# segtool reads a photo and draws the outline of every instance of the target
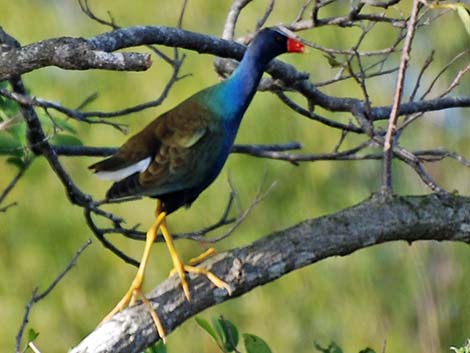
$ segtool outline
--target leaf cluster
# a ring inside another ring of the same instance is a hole
[[[205,319],[199,316],[196,319],[197,324],[206,332],[211,336],[214,341],[223,353],[229,353],[233,352],[240,353],[237,347],[238,347],[240,335],[239,331],[235,324],[229,320],[221,316],[212,318],[212,325]],[[272,353],[272,352],[268,344],[261,338],[253,334],[247,333],[243,333],[242,336],[246,353]]]
[[[6,162],[17,167],[21,170],[25,168],[29,161],[32,157],[27,145],[27,127],[25,122],[22,118],[20,105],[14,101],[0,95],[0,156],[6,157]],[[49,142],[53,144],[69,146],[79,146],[83,145],[80,139],[77,135],[77,131],[70,123],[66,117],[52,117],[46,109],[43,113],[38,111],[38,116],[43,127],[48,131]],[[0,89],[5,89],[7,86],[7,80],[0,82]]]

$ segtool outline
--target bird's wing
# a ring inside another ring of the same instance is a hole
[[[119,150],[115,155],[103,161],[94,164],[89,168],[94,170],[98,176],[116,181],[109,193],[109,197],[116,198],[135,195],[157,195],[177,191],[197,185],[204,176],[200,171],[201,166],[198,162],[201,150],[196,146],[204,137],[210,135],[211,125],[210,113],[196,102],[186,101],[156,119],[140,132],[129,139]]]
[[[211,134],[209,114],[202,107],[194,102],[189,101],[168,112],[159,123],[156,119],[154,126],[150,125],[148,128],[153,134],[153,138],[159,141],[159,147],[156,151],[147,169],[139,175],[140,184],[145,188],[168,192],[177,191],[186,188],[192,187],[195,183],[199,182],[196,174],[199,155],[201,151],[198,145],[204,138]]]

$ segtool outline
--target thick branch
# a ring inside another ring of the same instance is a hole
[[[151,65],[150,54],[145,54],[124,52],[122,53],[111,53],[94,49],[86,39],[62,37],[42,41],[19,48],[11,48],[7,50],[0,51],[0,80],[8,79],[42,67],[51,66],[56,66],[65,69],[85,70],[90,69],[101,69],[127,71],[138,71],[147,70]]]
[[[159,314],[168,333],[197,313],[205,309],[248,292],[258,286],[272,281],[294,270],[332,256],[343,256],[363,248],[390,241],[404,240],[410,243],[417,240],[460,241],[470,243],[470,198],[452,196],[441,198],[435,195],[404,197],[393,198],[386,202],[373,198],[335,214],[311,220],[307,220],[292,227],[269,235],[248,246],[217,255],[203,264],[230,284],[234,290],[232,298],[223,290],[214,288],[203,277],[191,278],[192,301],[189,303],[185,300],[177,279],[173,276],[155,288],[150,295],[152,304]],[[110,352],[121,353],[140,352],[158,339],[151,319],[143,305],[138,305],[128,309],[117,315],[110,321],[99,327],[70,352],[73,353],[99,353]]]

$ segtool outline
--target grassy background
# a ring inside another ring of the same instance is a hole
[[[345,258],[333,258],[295,272],[241,297],[205,311],[204,317],[222,314],[237,324],[243,332],[250,332],[265,338],[275,352],[314,352],[313,341],[327,342],[334,340],[350,353],[370,345],[380,351],[386,341],[386,352],[448,352],[448,347],[461,345],[470,332],[470,270],[470,249],[464,245],[426,242],[410,245],[400,243],[388,244],[360,251]],[[174,232],[194,230],[216,220],[228,197],[227,177],[230,173],[243,206],[248,206],[266,173],[268,182],[277,181],[277,187],[230,238],[217,245],[219,250],[245,245],[264,235],[306,219],[337,211],[362,200],[379,188],[381,167],[380,162],[322,162],[295,167],[287,163],[233,155],[221,175],[190,209],[177,211],[168,222]],[[12,351],[25,306],[34,287],[44,289],[66,265],[80,246],[92,235],[86,226],[81,210],[69,204],[62,187],[43,159],[37,159],[8,199],[19,203],[0,216],[0,351]],[[30,325],[40,333],[37,343],[44,353],[64,352],[91,331],[127,289],[135,271],[94,241],[73,270],[46,299],[34,307]],[[154,58],[154,65],[147,73],[73,72],[47,68],[25,75],[24,79],[32,94],[60,102],[67,106],[76,106],[90,93],[99,92],[100,96],[88,109],[115,110],[152,99],[159,94],[171,72],[160,60]],[[75,1],[45,0],[1,0],[0,25],[23,44],[58,36],[91,36],[108,30],[84,17]],[[331,152],[339,133],[296,115],[287,109],[271,94],[259,92],[247,113],[237,139],[237,143],[272,143],[302,141],[306,152]],[[462,110],[454,110],[429,114],[402,135],[402,144],[410,148],[446,147],[463,153],[468,152],[469,125]],[[456,15],[448,14],[437,24],[417,34],[410,78],[415,78],[421,64],[432,48],[436,49],[435,62],[429,71],[435,73],[456,54],[468,46],[468,40]],[[188,52],[183,72],[192,75],[177,83],[162,106],[118,119],[130,125],[130,133],[136,132],[157,115],[173,106],[190,94],[217,81],[210,56]],[[142,0],[131,5],[123,0],[93,2],[98,15],[104,16],[109,9],[120,26],[143,24],[175,25],[182,2]],[[230,1],[200,0],[189,2],[184,23],[186,29],[220,36]],[[168,338],[169,352],[217,352],[217,348],[191,319]],[[85,168],[96,158],[63,158],[64,165],[81,188],[99,198],[110,184],[95,179]],[[447,188],[470,194],[469,172],[452,161],[430,166],[433,175]],[[85,145],[118,146],[126,137],[110,127],[72,123]],[[324,46],[349,48],[360,33],[357,29],[340,29],[329,27],[307,32],[306,37]],[[321,54],[312,50],[309,54],[281,58],[312,74],[313,81],[325,81],[335,74]],[[151,199],[109,207],[127,218],[129,224],[141,223],[144,227],[151,223],[154,205]],[[170,261],[164,245],[157,245],[147,272],[148,289],[165,278],[170,268]],[[395,164],[396,192],[410,194],[427,192],[412,172]],[[372,79],[369,87],[374,105],[391,104],[393,79]],[[287,23],[294,18],[303,1],[279,1],[268,24]],[[252,30],[267,1],[255,1],[244,11],[238,27],[238,35]],[[388,26],[379,25],[366,46],[376,49],[387,47],[393,37]],[[353,81],[323,89],[333,95],[361,97],[360,89]],[[116,236],[115,243],[134,257],[140,257],[143,244]],[[177,245],[186,259],[202,251],[200,244],[181,240]],[[5,186],[17,170],[2,162],[0,189]],[[331,15],[343,14],[346,2],[330,7]],[[456,66],[437,86],[444,89],[456,71]],[[457,89],[456,94],[468,94],[470,86],[468,80]]]

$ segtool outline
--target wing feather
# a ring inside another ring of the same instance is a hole
[[[213,155],[217,154],[216,149],[223,137],[220,133],[221,129],[218,120],[211,118],[210,112],[195,100],[189,99],[154,120],[140,132],[129,139],[119,150],[116,154],[109,158],[89,166],[98,174],[103,174],[111,172],[134,171],[114,184],[108,193],[109,198],[120,198],[130,196],[156,196],[179,191],[199,185],[204,177],[204,167],[213,162]],[[208,157],[206,152],[208,140],[215,145],[211,150]],[[139,168],[135,167],[139,163]]]

